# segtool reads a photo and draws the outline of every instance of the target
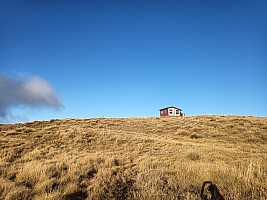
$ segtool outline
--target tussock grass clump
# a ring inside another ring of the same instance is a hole
[[[82,200],[89,199],[144,199],[148,200],[175,199],[200,199],[200,192],[203,181],[209,180],[216,184],[225,199],[258,199],[263,200],[267,199],[267,151],[266,147],[267,139],[267,119],[258,117],[228,116],[209,116],[179,117],[121,118],[73,119],[42,121],[20,124],[0,124],[0,199],[14,199],[54,200],[61,199],[65,200],[76,199]]]
[[[188,153],[186,157],[190,160],[195,161],[200,160],[201,159],[201,155],[198,153],[194,151],[192,151]]]
[[[191,135],[190,136],[191,139],[196,139],[200,138],[200,136],[196,134],[193,134]]]

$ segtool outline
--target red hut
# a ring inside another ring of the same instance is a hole
[[[182,113],[182,109],[172,106],[168,107],[167,107],[160,109],[160,116],[186,116],[184,115],[186,114]]]

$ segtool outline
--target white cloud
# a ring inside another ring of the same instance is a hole
[[[23,80],[12,79],[4,76],[0,74],[0,117],[5,118],[7,117],[9,112],[11,108],[18,106],[25,106],[33,108],[40,107],[44,107],[61,108],[64,106],[60,100],[50,84],[42,78],[37,76],[24,76]]]

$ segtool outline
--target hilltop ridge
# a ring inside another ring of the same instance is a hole
[[[0,124],[0,183],[0,199],[15,199],[22,196],[26,199],[178,199],[195,199],[199,198],[201,183],[206,180],[210,180],[216,183],[226,199],[266,199],[267,195],[267,151],[266,147],[267,139],[267,118],[263,117],[205,115],[201,116],[179,117],[112,118],[70,119],[31,122],[20,124]]]

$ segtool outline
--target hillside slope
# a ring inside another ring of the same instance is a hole
[[[120,199],[200,199],[200,193],[202,182],[208,180],[214,182],[226,199],[267,199],[267,118],[234,116],[193,116],[195,117],[133,118],[113,118],[73,119],[42,121],[14,125],[0,124],[0,199]]]

